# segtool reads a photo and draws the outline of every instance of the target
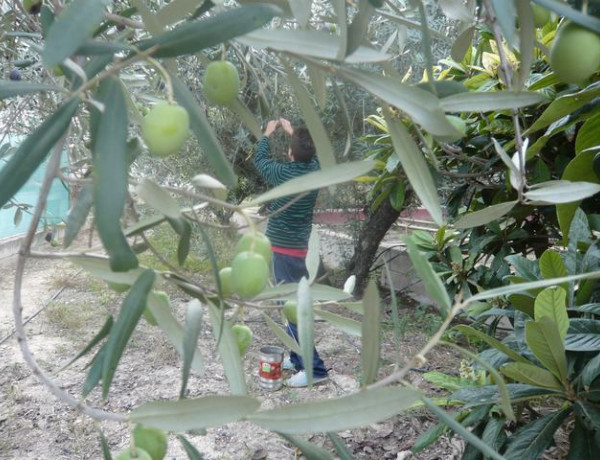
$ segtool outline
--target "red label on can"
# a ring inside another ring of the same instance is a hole
[[[260,361],[259,366],[259,377],[270,380],[279,380],[282,376],[282,372],[281,363],[279,362],[273,363],[275,362]]]

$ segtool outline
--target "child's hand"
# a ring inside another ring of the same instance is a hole
[[[277,128],[280,124],[280,120],[272,120],[268,122],[263,135],[269,137]]]
[[[279,121],[283,129],[287,134],[292,135],[294,131],[290,121],[284,118],[280,118]]]

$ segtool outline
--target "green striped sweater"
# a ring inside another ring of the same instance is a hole
[[[285,209],[269,218],[266,234],[273,246],[285,248],[302,249],[307,248],[312,226],[313,212],[318,191],[314,190],[308,193]],[[270,157],[270,145],[269,140],[266,136],[261,138],[253,158],[254,164],[263,180],[270,186],[276,186],[296,177],[318,170],[319,164],[316,158],[307,163],[291,161],[287,162],[278,162]],[[282,198],[269,202],[269,213],[272,214],[295,198],[295,195]]]

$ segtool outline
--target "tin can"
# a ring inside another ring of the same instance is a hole
[[[272,391],[278,390],[282,385],[283,381],[282,376],[282,367],[284,351],[283,348],[275,346],[265,346],[260,349],[259,360],[259,385],[263,388]]]

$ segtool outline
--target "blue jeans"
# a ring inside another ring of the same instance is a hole
[[[295,257],[278,253],[273,253],[273,260],[274,276],[276,284],[283,283],[296,283],[300,281],[302,277],[308,278],[308,272],[305,263],[305,259],[301,257]],[[323,377],[328,375],[328,371],[315,348],[313,354],[313,373],[314,377]],[[290,359],[296,370],[300,370],[304,369],[302,357],[290,350]],[[297,325],[288,321],[287,329],[287,333],[298,342],[298,336]]]

